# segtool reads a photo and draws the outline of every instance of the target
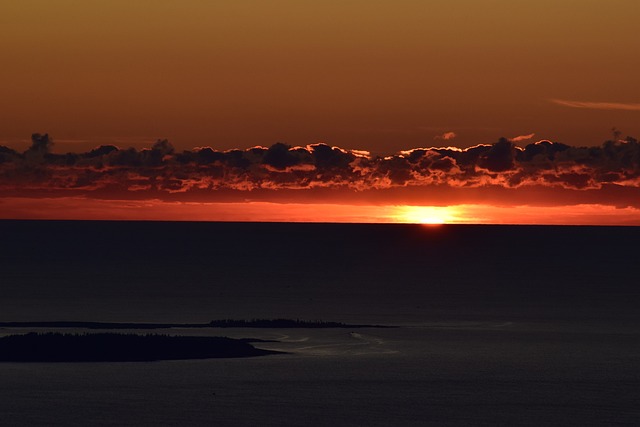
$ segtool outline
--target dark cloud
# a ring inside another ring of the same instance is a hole
[[[117,147],[113,145],[102,145],[88,152],[83,155],[84,158],[92,158],[106,156],[115,151],[118,151],[118,147]]]
[[[262,155],[261,150],[254,149],[254,153],[259,155],[262,159],[263,164],[271,166],[276,169],[283,170],[298,163],[299,160],[291,150],[291,147],[282,143],[276,143],[269,148],[263,156]]]
[[[8,147],[2,146],[0,146],[0,164],[7,162],[14,162],[18,160],[21,156],[18,152]]]
[[[513,169],[514,163],[514,159],[515,147],[512,142],[502,137],[498,142],[493,145],[483,155],[479,157],[478,166],[493,172],[502,172]]]
[[[270,194],[273,199],[285,194],[293,198],[316,197],[327,199],[339,189],[355,194],[372,191],[379,195],[400,189],[413,189],[423,195],[455,189],[478,189],[486,193],[488,189],[556,188],[571,191],[593,191],[614,187],[637,189],[640,185],[640,144],[633,138],[610,140],[597,147],[575,147],[560,143],[544,140],[519,147],[511,140],[503,138],[493,144],[483,144],[464,149],[452,148],[416,148],[385,157],[372,156],[368,153],[320,144],[296,147],[280,143],[265,147],[219,151],[208,146],[177,152],[168,140],[159,140],[147,149],[121,149],[114,145],[103,145],[84,153],[55,154],[51,152],[52,141],[47,134],[33,134],[31,147],[22,154],[0,145],[0,189],[4,194],[45,193],[51,196],[76,195],[92,196],[110,194],[125,198],[126,193],[142,197],[220,200],[231,194],[243,199],[254,199],[257,195]]]
[[[29,149],[29,151],[47,153],[51,148],[54,142],[50,139],[48,134],[43,134],[35,133],[31,135],[32,144]]]

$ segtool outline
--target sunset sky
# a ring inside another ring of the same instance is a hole
[[[25,0],[0,2],[0,218],[145,219],[466,223],[640,224],[640,145],[631,137],[640,138],[640,36],[640,3],[635,0],[368,0],[364,1],[164,0]]]

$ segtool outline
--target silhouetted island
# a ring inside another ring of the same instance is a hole
[[[96,362],[119,361],[145,361],[250,357],[281,353],[274,351],[258,349],[254,347],[245,340],[241,340],[222,337],[206,337],[174,336],[151,334],[144,335],[111,333],[85,334],[37,333],[29,333],[21,335],[11,335],[0,338],[0,361],[11,362]]]
[[[308,321],[297,319],[290,319],[278,318],[276,319],[258,319],[244,320],[230,319],[214,320],[208,323],[132,323],[98,322],[60,321],[36,322],[0,322],[0,327],[17,328],[75,328],[98,329],[153,329],[176,328],[205,328],[209,327],[224,328],[388,328],[393,326],[357,324],[350,324],[338,322],[329,322],[316,320],[312,321]]]
[[[209,326],[223,328],[385,328],[390,326],[357,324],[349,324],[338,322],[329,322],[317,320],[312,321],[308,321],[297,319],[288,319],[281,318],[277,319],[262,319],[240,320],[228,319],[218,320],[214,320],[209,323]]]

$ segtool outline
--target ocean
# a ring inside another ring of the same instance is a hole
[[[203,323],[216,319],[284,318],[395,326],[391,328],[330,329],[176,328],[162,332],[271,340],[255,346],[288,353],[254,358],[112,363],[0,363],[0,425],[115,425],[330,426],[629,425],[640,425],[640,296],[639,227],[526,226],[148,222],[34,221],[0,221],[0,322],[61,321]],[[0,336],[26,332],[28,328],[3,328]]]

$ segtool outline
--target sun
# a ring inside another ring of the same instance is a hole
[[[397,206],[397,212],[394,216],[398,222],[407,223],[431,225],[438,225],[458,222],[457,214],[455,207],[422,206]]]

